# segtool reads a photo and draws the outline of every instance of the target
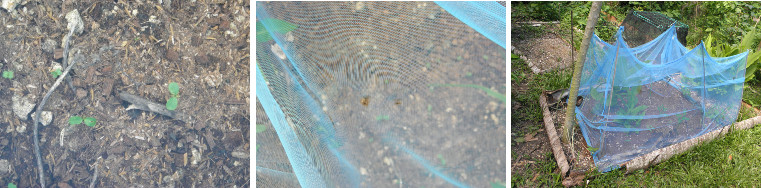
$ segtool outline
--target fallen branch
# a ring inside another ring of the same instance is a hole
[[[684,152],[706,141],[712,140],[731,131],[747,129],[751,128],[755,125],[761,124],[761,115],[753,118],[747,119],[736,123],[730,126],[726,126],[722,128],[688,140],[660,149],[638,157],[622,164],[622,166],[626,166],[626,174],[637,170],[646,168],[650,166],[667,160],[676,154]]]
[[[175,111],[171,111],[167,110],[165,105],[153,102],[135,95],[130,94],[125,92],[119,92],[119,98],[130,103],[126,110],[131,110],[135,109],[157,113],[162,115],[188,123],[191,121],[191,117],[181,113]]]
[[[552,118],[552,116],[549,111],[546,95],[542,93],[539,98],[539,102],[543,110],[544,118],[544,123],[550,142],[551,147],[555,158],[557,163],[561,170],[561,176],[565,177],[566,173],[569,171],[570,167],[567,160],[561,145],[560,140],[556,132]]]
[[[34,129],[33,133],[35,150],[35,155],[37,163],[38,173],[40,179],[39,180],[41,187],[45,187],[44,177],[44,173],[41,158],[39,146],[38,131],[39,118],[41,117],[41,113],[44,106],[46,102],[49,98],[52,93],[60,84],[68,74],[72,68],[76,63],[76,61],[72,61],[67,67],[60,77],[56,81],[43,98],[39,105],[37,107],[35,111],[34,125]],[[66,34],[66,39],[65,48],[68,50],[69,40],[74,31],[72,29],[67,36]],[[65,56],[68,55],[65,49],[65,53]]]

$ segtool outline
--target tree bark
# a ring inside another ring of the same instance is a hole
[[[592,2],[592,4],[585,29],[585,34],[580,49],[578,53],[578,58],[575,63],[573,75],[571,83],[566,112],[565,121],[562,125],[563,131],[562,136],[562,140],[564,144],[569,144],[570,134],[570,128],[574,126],[576,101],[578,94],[579,85],[581,73],[586,56],[590,41],[596,24],[599,18],[602,2],[598,1]]]
[[[557,135],[551,113],[549,112],[549,108],[547,102],[547,98],[545,93],[540,94],[539,103],[543,110],[544,122],[545,128],[547,132],[551,147],[556,161],[558,165],[561,170],[561,176],[565,177],[566,173],[570,170],[570,167],[563,150],[560,141],[559,137]]]

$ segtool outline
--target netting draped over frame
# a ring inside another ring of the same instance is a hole
[[[257,34],[256,47],[257,143],[256,160],[257,186],[271,187],[487,187],[494,182],[506,182],[506,122],[505,5],[495,2],[256,2]]]
[[[687,140],[732,124],[736,120],[740,105],[745,77],[746,60],[748,52],[729,57],[720,58],[710,57],[702,43],[690,51],[678,41],[676,26],[672,26],[655,39],[637,47],[629,47],[622,37],[625,27],[620,27],[612,44],[606,43],[595,35],[591,40],[580,82],[579,95],[583,97],[583,103],[576,108],[577,119],[588,146],[592,148],[595,164],[600,171],[607,171],[618,168],[623,163],[641,155]]]

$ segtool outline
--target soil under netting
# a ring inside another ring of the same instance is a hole
[[[605,119],[605,114],[598,116],[585,116],[579,121],[586,121],[581,126],[592,125],[583,128],[585,140],[592,150],[597,152],[591,155],[596,158],[597,167],[606,170],[614,169],[626,162],[641,155],[693,138],[720,128],[733,122],[721,117],[734,117],[730,106],[709,100],[702,101],[699,91],[684,88],[680,90],[673,87],[666,81],[657,81],[643,86],[614,88],[613,93],[628,93],[620,95],[613,99],[608,98],[610,105],[608,109],[612,115]],[[584,100],[584,104],[578,108],[582,111],[599,111],[590,109],[600,107],[601,99],[596,99],[593,94],[592,97]],[[703,105],[710,110],[703,111]],[[625,116],[637,117],[631,119]],[[682,78],[677,76],[675,80]],[[679,82],[672,82],[673,85]]]
[[[67,56],[70,62],[77,62],[66,76],[70,81],[63,81],[54,91],[41,110],[44,125],[39,126],[39,143],[46,187],[88,187],[95,178],[95,187],[250,187],[249,156],[250,147],[249,132],[249,50],[250,6],[249,1],[53,1],[21,1],[0,9],[0,71],[14,71],[13,79],[0,78],[0,184],[12,183],[20,187],[39,187],[39,181],[33,136],[33,123],[31,109],[36,107],[57,79],[56,70],[67,68],[61,57]],[[164,115],[141,108],[129,108],[136,100],[127,100],[123,96],[130,96],[157,104],[162,110],[172,95],[167,88],[172,81],[179,84],[178,103],[176,110]],[[64,55],[63,39],[68,34],[69,14],[76,9],[83,25],[81,33],[74,32],[70,40],[69,53]],[[70,125],[69,119],[74,116],[97,119],[93,127],[83,124]]]

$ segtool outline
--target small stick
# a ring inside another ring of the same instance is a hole
[[[39,178],[39,182],[41,187],[45,187],[44,176],[39,146],[38,131],[39,117],[40,119],[42,109],[52,93],[60,84],[64,79],[72,68],[76,63],[74,60],[65,70],[62,74],[56,81],[43,98],[41,102],[37,107],[35,111],[34,126],[34,137],[35,155],[37,163]],[[67,41],[66,39],[65,49],[68,49],[69,40],[74,31],[72,29],[66,37]]]
[[[128,102],[132,104],[125,109],[128,110],[137,109],[145,111],[154,112],[175,119],[180,120],[184,122],[189,123],[191,119],[191,117],[181,113],[175,111],[171,111],[167,110],[165,105],[153,102],[135,95],[130,94],[126,92],[119,92],[119,98]]]
[[[95,187],[95,183],[97,179],[98,175],[98,160],[96,159],[94,174],[93,178],[90,183],[89,188],[93,188]]]

